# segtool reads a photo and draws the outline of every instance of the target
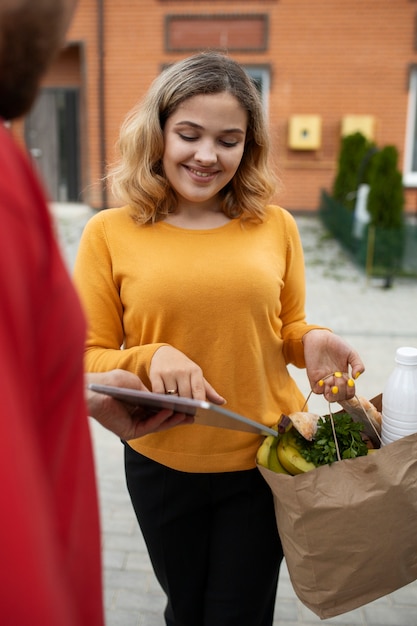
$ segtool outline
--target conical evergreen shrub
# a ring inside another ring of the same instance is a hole
[[[371,217],[371,222],[373,226],[389,229],[397,229],[402,227],[403,221],[404,199],[404,193],[401,173],[398,169],[398,152],[395,146],[385,146],[373,157],[370,169],[369,178],[370,189],[368,199],[367,209]]]
[[[373,158],[369,177],[370,189],[368,199],[367,208],[371,218],[370,227],[374,229],[375,237],[375,246],[373,260],[373,264],[376,271],[380,270],[387,275],[387,284],[391,284],[389,277],[401,267],[404,245],[404,208],[405,200],[401,173],[398,169],[398,152],[395,146],[385,146]]]
[[[348,209],[353,210],[355,206],[357,189],[361,183],[368,182],[368,176],[371,158],[376,150],[375,145],[367,140],[367,139],[360,131],[346,136],[342,140],[339,155],[337,173],[334,181],[332,193],[333,198],[345,205]]]

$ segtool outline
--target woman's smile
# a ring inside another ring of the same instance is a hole
[[[198,178],[205,180],[205,182],[209,182],[207,181],[212,178],[217,174],[218,170],[213,171],[213,170],[210,171],[197,169],[190,166],[184,166],[190,173]]]

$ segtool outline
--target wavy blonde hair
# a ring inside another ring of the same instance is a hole
[[[228,218],[240,218],[258,222],[263,222],[266,205],[273,195],[277,182],[268,165],[269,151],[269,136],[261,100],[256,88],[247,73],[238,63],[222,53],[209,51],[197,54],[178,62],[164,70],[153,82],[145,98],[130,111],[122,125],[117,145],[120,153],[120,158],[109,171],[113,195],[134,209],[136,221],[143,224],[160,220],[170,213],[175,212],[177,201],[175,193],[165,175],[162,164],[164,149],[163,129],[167,120],[185,100],[197,95],[227,92],[233,95],[248,114],[248,125],[243,156],[235,175],[221,192],[222,200],[221,209]]]

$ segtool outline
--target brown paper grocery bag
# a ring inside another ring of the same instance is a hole
[[[303,603],[322,619],[348,612],[387,594],[417,579],[417,434],[408,436],[388,445],[365,457],[339,461],[296,476],[278,474],[258,465],[258,468],[273,492],[277,523],[291,580],[296,594]]]

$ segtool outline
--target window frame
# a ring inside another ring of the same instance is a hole
[[[405,187],[417,187],[417,65],[410,66],[409,77],[408,108],[407,107],[406,128],[403,174],[403,183]],[[413,160],[416,162],[415,168],[413,171]]]
[[[270,67],[266,65],[248,64],[242,63],[243,68],[244,68],[254,82],[260,81],[261,84],[260,93],[262,101],[266,115],[268,115],[269,109],[269,98],[271,82],[271,72]]]

